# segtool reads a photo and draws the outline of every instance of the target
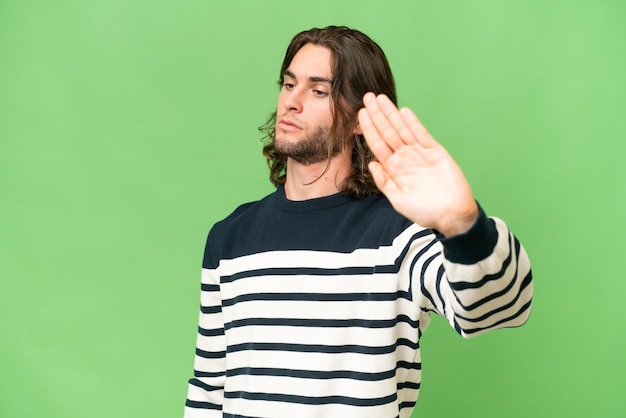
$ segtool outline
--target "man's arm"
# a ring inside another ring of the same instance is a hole
[[[517,239],[508,229],[503,221],[497,218],[490,218],[480,209],[478,218],[467,232],[447,238],[438,235],[441,245],[439,255],[428,264],[424,263],[413,270],[413,283],[420,283],[413,286],[414,297],[422,309],[436,312],[445,317],[458,333],[467,338],[472,337],[493,329],[522,326],[529,317],[533,291],[532,274],[529,259],[523,247]]]
[[[222,417],[222,408],[224,393],[225,367],[225,341],[223,317],[221,307],[221,299],[219,285],[219,277],[213,269],[203,267],[201,281],[201,306],[200,310],[196,352],[194,364],[194,378],[189,380],[187,400],[185,406],[184,418],[199,418]]]
[[[406,108],[399,110],[386,96],[369,93],[364,97],[364,108],[359,111],[359,123],[367,142],[378,161],[370,163],[370,169],[377,185],[398,212],[415,223],[434,230],[442,244],[443,256],[439,262],[429,258],[429,263],[415,269],[420,285],[415,286],[422,308],[436,311],[447,318],[451,325],[461,334],[467,337],[495,328],[518,326],[527,321],[532,295],[532,277],[529,260],[522,246],[501,220],[488,218],[476,203],[468,183],[460,168],[445,149],[433,138],[410,110]]]

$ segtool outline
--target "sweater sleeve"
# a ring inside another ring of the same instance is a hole
[[[225,368],[225,359],[226,349],[220,291],[220,279],[215,267],[211,266],[207,259],[209,251],[208,242],[201,277],[201,291],[199,321],[196,350],[194,365],[194,377],[189,380],[187,397],[184,413],[184,418],[200,418],[221,417],[224,394]]]
[[[467,338],[477,335],[492,329],[521,326],[528,320],[532,297],[532,274],[529,260],[524,248],[501,219],[487,217],[481,207],[478,219],[466,233],[447,238],[437,234],[443,248],[443,256],[439,268],[422,269],[430,272],[421,276],[423,293],[428,294],[429,308],[446,317],[448,321],[458,333]]]

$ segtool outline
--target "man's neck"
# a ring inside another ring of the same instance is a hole
[[[346,150],[331,159],[329,164],[326,160],[319,163],[308,165],[303,165],[291,159],[288,159],[286,176],[285,191],[287,199],[295,201],[299,201],[328,196],[339,192],[341,184],[351,173],[351,150]]]

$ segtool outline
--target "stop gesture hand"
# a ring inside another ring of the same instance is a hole
[[[376,96],[372,93],[367,93],[364,97],[364,108],[360,110],[358,116],[360,127],[369,146],[377,160],[370,163],[370,170],[377,186],[388,198],[395,210],[412,221],[425,227],[435,229],[445,236],[460,234],[468,230],[477,218],[478,208],[468,183],[460,168],[445,149],[431,136],[412,111],[407,108],[398,110],[388,97],[382,95]]]

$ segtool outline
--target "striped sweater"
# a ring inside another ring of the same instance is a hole
[[[493,329],[523,325],[529,315],[532,292],[530,264],[523,248],[501,220],[487,217],[481,210],[478,220],[467,233],[447,239],[400,216],[382,194],[357,201],[339,194],[305,201],[288,201],[281,186],[276,192],[257,202],[244,205],[213,227],[207,240],[202,269],[201,306],[193,377],[189,382],[185,417],[287,417],[291,418],[350,417],[409,417],[418,397],[421,379],[420,338],[428,324],[430,312],[442,315],[465,338]]]

